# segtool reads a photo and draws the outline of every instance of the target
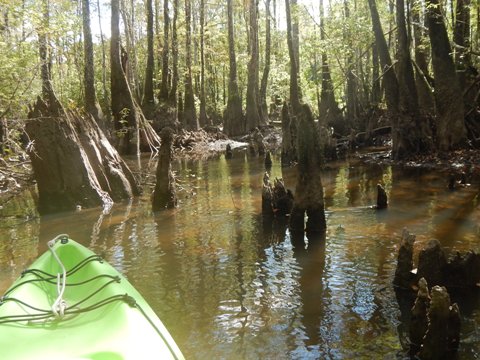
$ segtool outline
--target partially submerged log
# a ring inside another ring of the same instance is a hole
[[[156,183],[152,200],[152,207],[154,211],[156,211],[167,208],[172,208],[176,206],[177,202],[175,186],[175,181],[172,170],[171,164],[173,157],[173,143],[174,135],[173,130],[168,127],[162,129],[161,134],[160,134],[162,142],[160,150],[156,173]]]
[[[37,183],[39,193],[38,208],[40,214],[74,210],[79,206],[85,208],[98,206],[109,207],[115,201],[131,197],[140,193],[140,189],[128,167],[108,141],[94,120],[88,115],[65,111],[58,101],[46,103],[39,97],[34,107],[30,112],[26,127],[26,131],[30,139],[28,150]]]

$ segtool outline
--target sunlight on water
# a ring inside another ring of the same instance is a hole
[[[227,160],[222,156],[216,159],[196,161],[179,160],[175,162],[179,205],[177,209],[154,213],[150,209],[150,187],[140,199],[115,205],[108,215],[97,209],[54,215],[32,220],[34,214],[32,193],[27,192],[2,210],[0,228],[0,290],[5,290],[27,265],[46,249],[46,241],[60,233],[65,233],[101,254],[136,286],[159,315],[188,359],[291,359],[403,358],[402,342],[406,335],[405,324],[392,285],[400,234],[405,226],[418,235],[417,252],[430,238],[437,237],[448,251],[479,249],[480,231],[478,184],[453,192],[446,190],[445,174],[416,169],[402,169],[354,161],[330,164],[323,174],[328,229],[324,241],[307,249],[293,248],[285,220],[266,221],[261,215],[261,199],[263,159],[236,152],[234,159]],[[480,346],[480,300],[478,296],[460,303],[464,319],[460,359],[477,359]],[[276,158],[270,179],[283,177],[288,188],[295,189],[295,172],[291,168],[282,170]],[[377,183],[383,184],[389,197],[389,209],[381,211],[374,210]],[[148,183],[155,182],[151,174]]]

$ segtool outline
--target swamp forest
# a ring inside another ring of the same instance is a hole
[[[63,233],[101,256],[134,285],[159,317],[187,359],[480,359],[480,1],[460,0],[0,0],[0,293],[4,293],[29,265],[50,247],[48,241]],[[1,297],[0,308],[9,298]]]

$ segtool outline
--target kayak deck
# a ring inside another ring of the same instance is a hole
[[[10,287],[0,301],[0,347],[2,351],[2,359],[87,359],[102,360],[137,359],[183,359],[183,355],[162,323],[144,299],[123,276],[100,257],[81,245],[64,236],[52,247],[66,270],[66,284],[63,295],[66,307],[63,315],[56,316],[52,306],[61,290],[62,268],[51,251],[46,252],[33,263]]]

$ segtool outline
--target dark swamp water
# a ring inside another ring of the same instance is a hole
[[[177,209],[153,214],[150,209],[150,190],[131,203],[117,204],[107,215],[97,209],[40,217],[35,214],[32,191],[27,191],[0,208],[0,292],[4,291],[28,264],[46,249],[46,242],[58,233],[65,233],[104,256],[137,287],[161,318],[188,359],[404,359],[408,324],[403,319],[392,282],[401,232],[404,227],[417,234],[416,253],[430,238],[438,238],[447,251],[479,249],[480,231],[479,184],[451,192],[446,189],[446,173],[348,161],[329,165],[323,174],[328,227],[325,241],[305,249],[293,249],[285,223],[263,221],[261,214],[261,189],[264,161],[238,152],[233,159],[218,158],[200,161],[179,161],[175,163],[180,203]],[[462,311],[462,334],[459,359],[480,359],[480,294],[471,292],[453,296]],[[376,183],[383,183],[389,197],[389,209],[379,212],[369,207],[376,203]],[[289,188],[294,189],[294,172],[290,169],[282,170],[275,159],[271,177],[284,177]],[[151,175],[146,182],[154,183]],[[149,169],[146,160],[142,168]]]

